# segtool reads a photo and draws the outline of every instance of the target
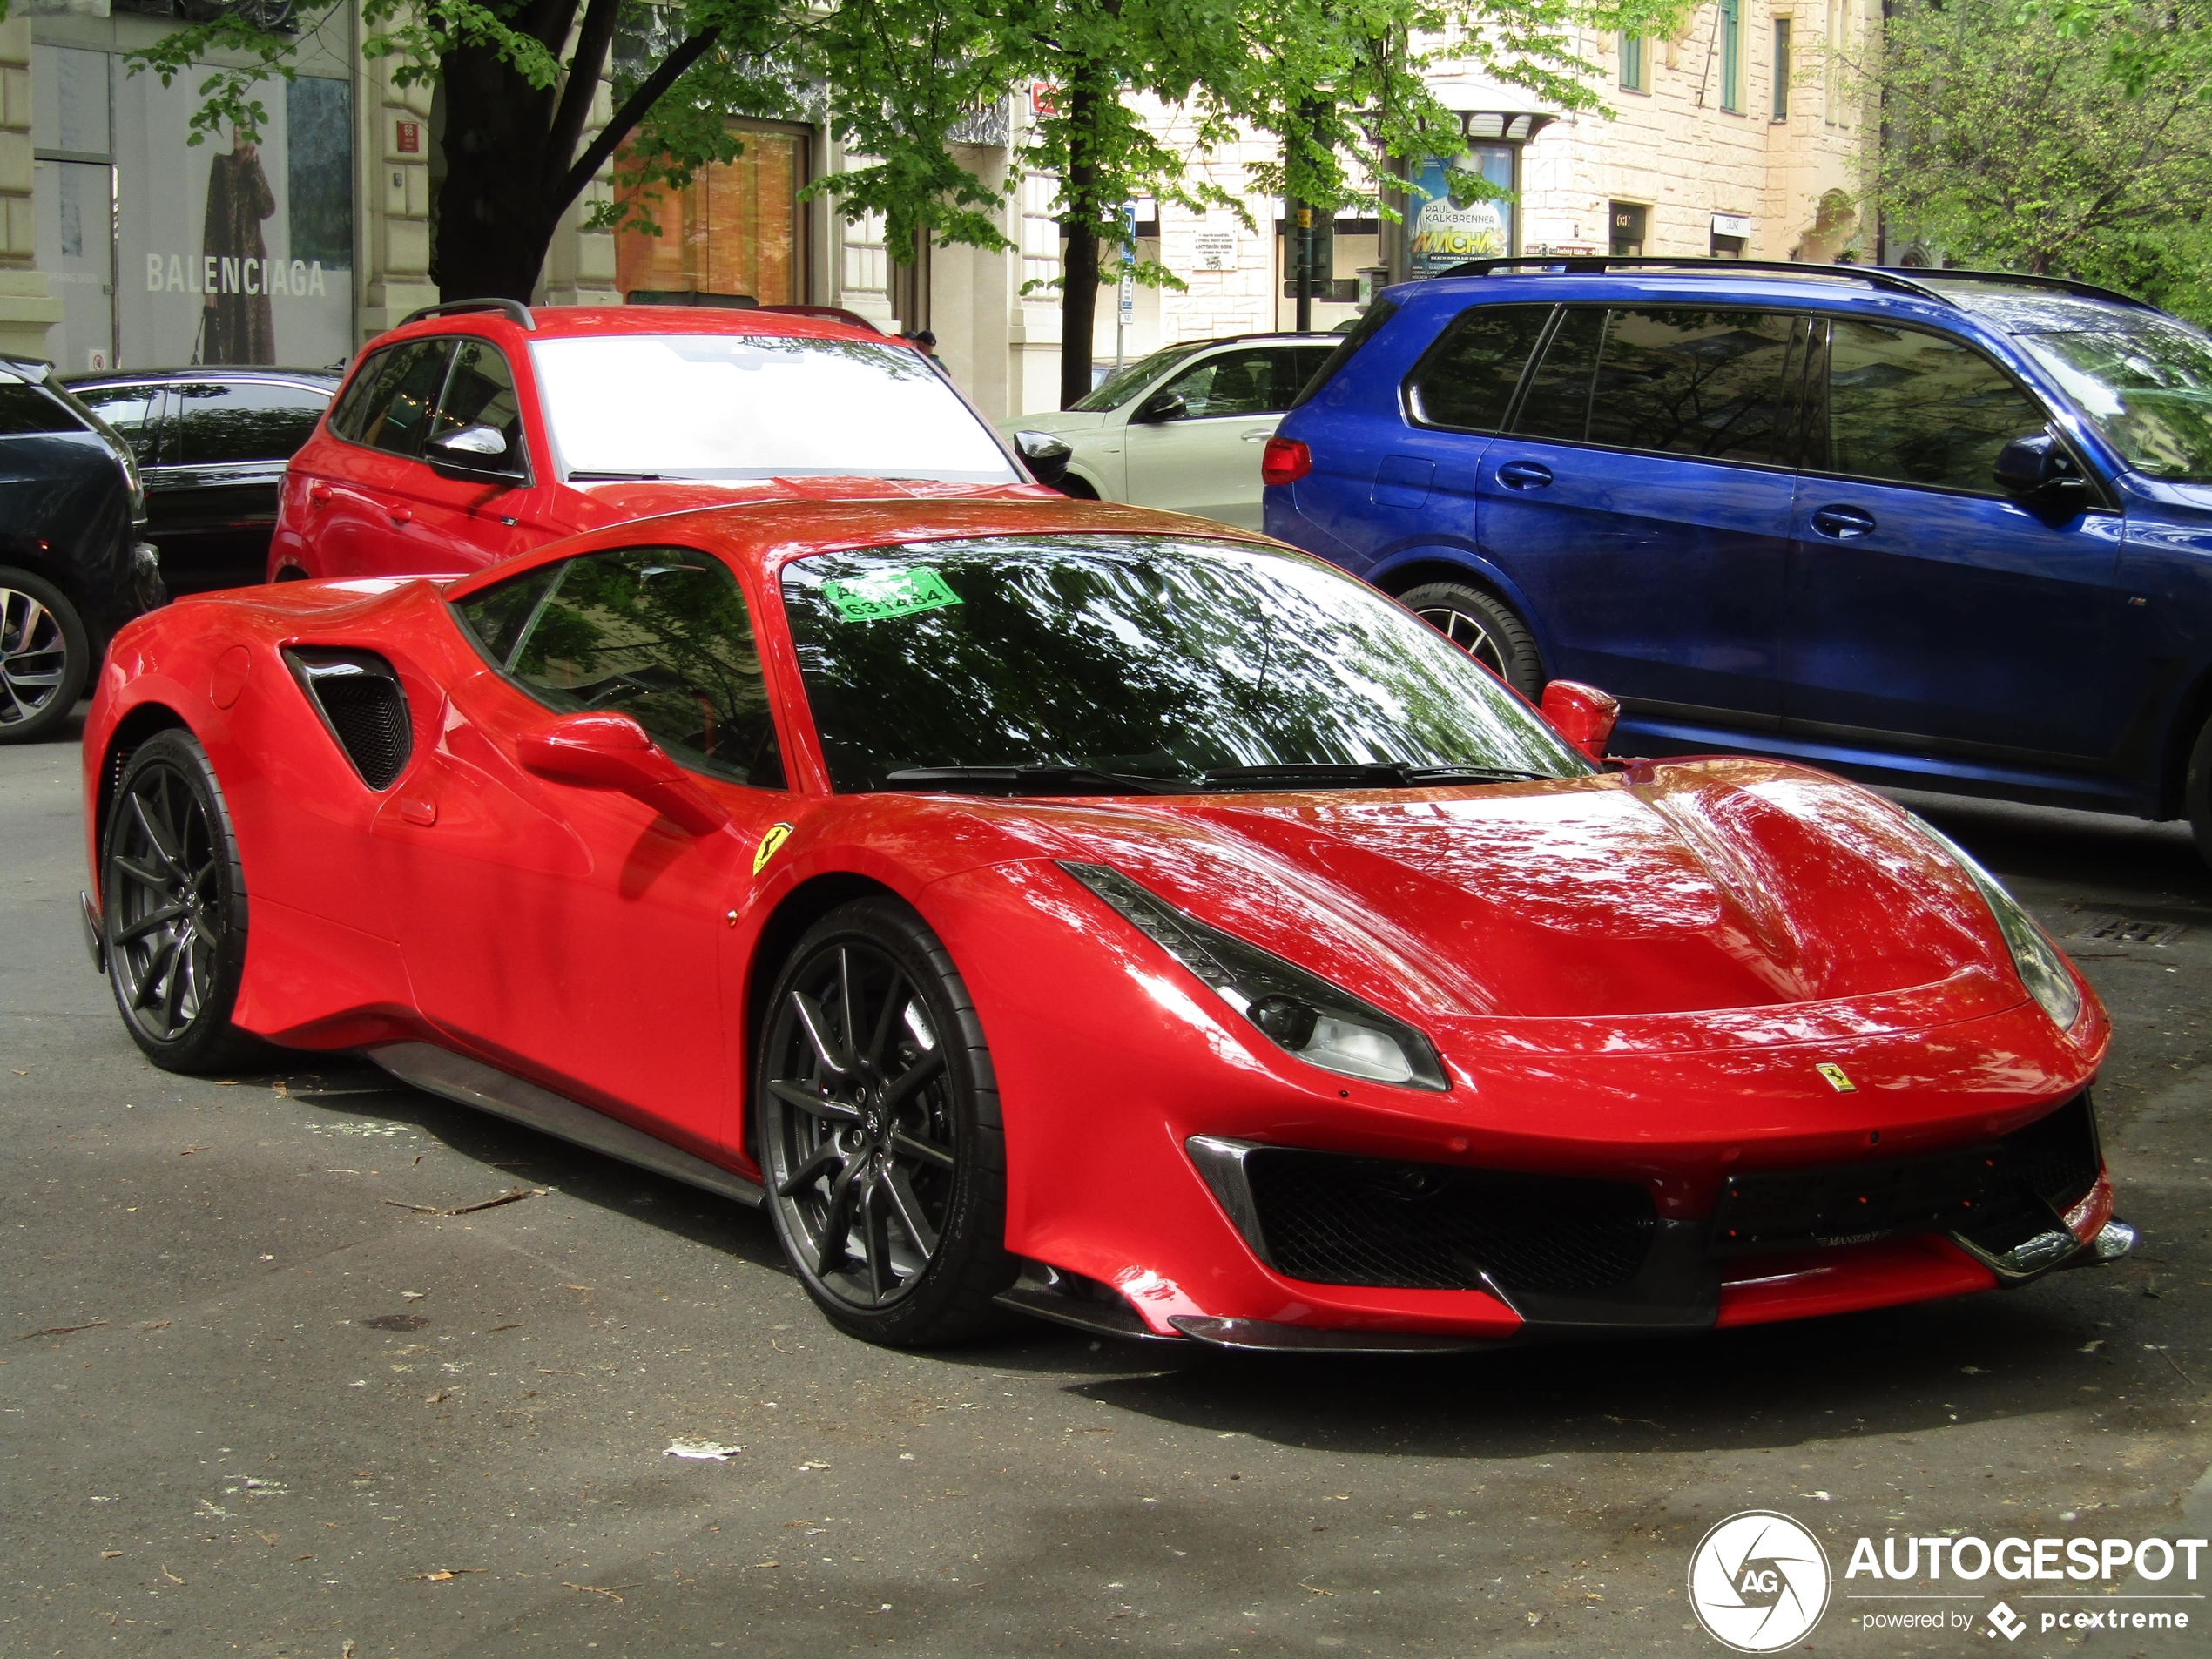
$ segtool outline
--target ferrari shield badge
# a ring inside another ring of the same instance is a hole
[[[961,604],[937,570],[925,565],[878,572],[850,581],[830,581],[824,585],[823,595],[844,622],[862,622],[904,616]]]
[[[758,846],[752,862],[752,873],[757,876],[792,833],[792,826],[787,823],[779,822],[770,826],[764,833]]]
[[[1857,1093],[1857,1087],[1841,1066],[1831,1062],[1821,1062],[1817,1065],[1816,1069],[1834,1090],[1840,1093]]]

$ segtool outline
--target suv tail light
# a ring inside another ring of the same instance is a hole
[[[1312,459],[1309,447],[1303,442],[1272,435],[1268,441],[1263,455],[1261,470],[1264,482],[1268,486],[1287,485],[1307,475],[1312,471]]]

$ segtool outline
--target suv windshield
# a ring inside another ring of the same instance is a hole
[[[554,443],[567,476],[731,480],[826,475],[981,483],[1018,482],[1022,478],[989,430],[918,352],[886,342],[766,336],[626,334],[536,341],[529,346]]]
[[[2016,338],[2064,387],[2074,401],[2133,468],[2148,475],[2178,482],[2212,482],[2212,339],[2164,317],[2130,317],[2126,330],[2020,333]]]
[[[785,568],[782,594],[816,726],[836,790],[976,787],[1050,794],[1377,786],[1586,775],[1592,768],[1494,677],[1413,615],[1342,574],[1300,556],[1251,547],[1145,536],[1068,536],[948,542],[806,557]]]
[[[1165,347],[1114,373],[1086,395],[1069,406],[1070,411],[1104,412],[1117,408],[1135,396],[1157,376],[1204,348],[1205,341]]]

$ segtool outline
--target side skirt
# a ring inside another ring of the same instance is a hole
[[[366,1056],[400,1081],[455,1103],[481,1109],[651,1171],[752,1206],[763,1201],[761,1186],[583,1105],[481,1062],[425,1042],[401,1042],[368,1048]]]

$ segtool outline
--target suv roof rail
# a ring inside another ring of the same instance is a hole
[[[401,327],[430,317],[475,312],[499,311],[528,331],[535,331],[535,319],[529,307],[514,300],[503,298],[482,298],[442,303],[417,309],[401,319]]]
[[[1441,272],[1443,277],[1478,276],[1516,269],[1554,270],[1563,274],[1600,274],[1621,269],[1684,269],[1697,273],[1754,272],[1856,279],[1876,287],[1954,304],[1937,289],[1880,266],[1694,256],[1539,255],[1472,260]]]
[[[2053,290],[2080,297],[2089,298],[2126,304],[2135,307],[2156,310],[2149,302],[2121,292],[2071,279],[2033,273],[1949,268],[1927,273],[1937,280],[1955,280]]]

